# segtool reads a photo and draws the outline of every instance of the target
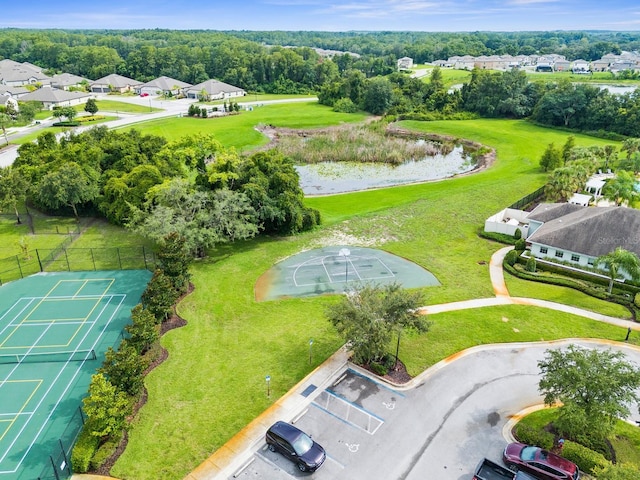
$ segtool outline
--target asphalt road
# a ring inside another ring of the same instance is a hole
[[[615,345],[599,344],[582,340],[532,344],[515,344],[477,348],[462,356],[425,373],[412,388],[405,390],[393,389],[357,371],[349,370],[340,382],[320,392],[309,407],[295,418],[296,424],[327,449],[328,460],[314,475],[313,479],[360,480],[378,479],[401,480],[469,480],[476,465],[483,456],[501,463],[501,453],[509,441],[505,427],[511,418],[526,408],[541,404],[542,400],[537,390],[539,376],[537,364],[548,348],[561,348],[573,343],[592,348],[622,349],[630,360],[640,365],[640,349],[619,344]],[[274,480],[307,477],[281,456],[268,451],[262,441],[255,450],[253,462],[235,478],[269,479]],[[635,405],[631,421],[640,418]]]

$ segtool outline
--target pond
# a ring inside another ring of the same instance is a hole
[[[621,85],[599,84],[592,84],[602,90],[606,90],[612,94],[621,95],[627,93],[633,93],[637,89],[637,85]]]
[[[470,171],[476,167],[476,163],[470,155],[465,152],[462,146],[456,146],[449,154],[439,154],[418,160],[405,162],[397,166],[378,163],[337,162],[322,162],[314,164],[296,166],[300,179],[300,184],[305,195],[321,195],[342,193],[442,179]]]

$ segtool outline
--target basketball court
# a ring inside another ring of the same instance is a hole
[[[76,435],[81,423],[77,419],[82,398],[86,395],[91,377],[101,365],[105,352],[110,345],[117,349],[125,325],[130,322],[130,311],[138,302],[152,274],[145,270],[126,271],[79,272],[39,274],[7,284],[0,288],[0,401],[0,480],[52,478],[42,473],[54,469],[63,474],[69,469],[67,455],[60,456],[60,443],[73,443],[75,439],[62,438]],[[73,428],[69,431],[69,423],[80,423]]]
[[[255,290],[257,301],[272,300],[280,298],[309,296],[340,293],[367,283],[379,284],[398,283],[405,288],[413,288],[441,285],[434,275],[422,267],[403,258],[382,250],[350,246],[333,246],[302,252],[279,262],[259,278]]]

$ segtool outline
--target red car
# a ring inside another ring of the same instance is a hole
[[[505,449],[503,453],[503,461],[512,470],[520,470],[528,473],[542,480],[577,480],[581,477],[578,467],[572,462],[539,447],[526,445],[521,443],[510,443]]]
[[[140,94],[140,97],[145,97],[149,96],[149,93],[144,92]]]

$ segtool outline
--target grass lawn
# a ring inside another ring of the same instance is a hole
[[[492,253],[502,246],[476,236],[486,217],[542,185],[545,177],[538,171],[538,159],[550,141],[562,145],[568,135],[517,121],[469,121],[461,122],[404,122],[404,126],[474,139],[498,149],[498,159],[493,167],[479,173],[439,182],[309,199],[307,203],[321,211],[325,225],[318,230],[294,237],[261,239],[218,248],[206,260],[194,263],[192,270],[196,290],[179,305],[179,313],[190,322],[186,327],[169,332],[161,341],[170,352],[169,359],[146,378],[149,400],[133,426],[126,451],[113,468],[112,474],[123,478],[150,479],[183,477],[341,345],[341,340],[324,316],[325,307],[339,297],[321,297],[256,303],[252,292],[257,278],[276,262],[305,249],[345,242],[376,246],[414,261],[434,273],[443,286],[424,289],[426,305],[493,295],[487,265]],[[483,343],[547,340],[578,336],[624,340],[626,329],[536,307],[503,306],[432,315],[433,326],[429,334],[404,335],[399,353],[413,375],[464,348]],[[304,127],[322,125],[311,113],[316,111],[336,120],[336,114],[315,104],[264,107],[272,114],[259,120],[281,126],[295,126],[295,110],[299,107]],[[587,305],[596,310],[612,311],[608,304],[588,301],[575,291],[556,293],[551,289],[547,296],[560,296],[570,304]],[[242,115],[203,123],[220,123],[249,132],[252,120],[261,116]],[[576,135],[578,145],[608,143],[597,139]],[[272,397],[266,398],[264,376],[271,375]],[[308,338],[314,338],[313,364],[308,363]],[[249,145],[236,133],[234,146]]]
[[[350,114],[333,112],[331,108],[314,102],[306,102],[287,104],[270,104],[255,108],[251,111],[244,111],[237,115],[215,118],[174,117],[141,123],[124,129],[136,128],[145,134],[160,135],[170,140],[175,140],[186,135],[211,134],[224,145],[234,147],[240,151],[253,148],[267,143],[268,139],[254,128],[257,124],[269,124],[279,127],[304,128],[324,127],[349,122],[358,122],[366,118],[366,114]]]
[[[98,114],[105,112],[116,112],[137,114],[144,113],[149,113],[161,111],[163,109],[156,108],[152,108],[148,105],[141,105],[113,100],[107,100],[102,99],[96,100],[96,104],[98,107]],[[80,110],[84,112],[84,105],[80,105]]]

